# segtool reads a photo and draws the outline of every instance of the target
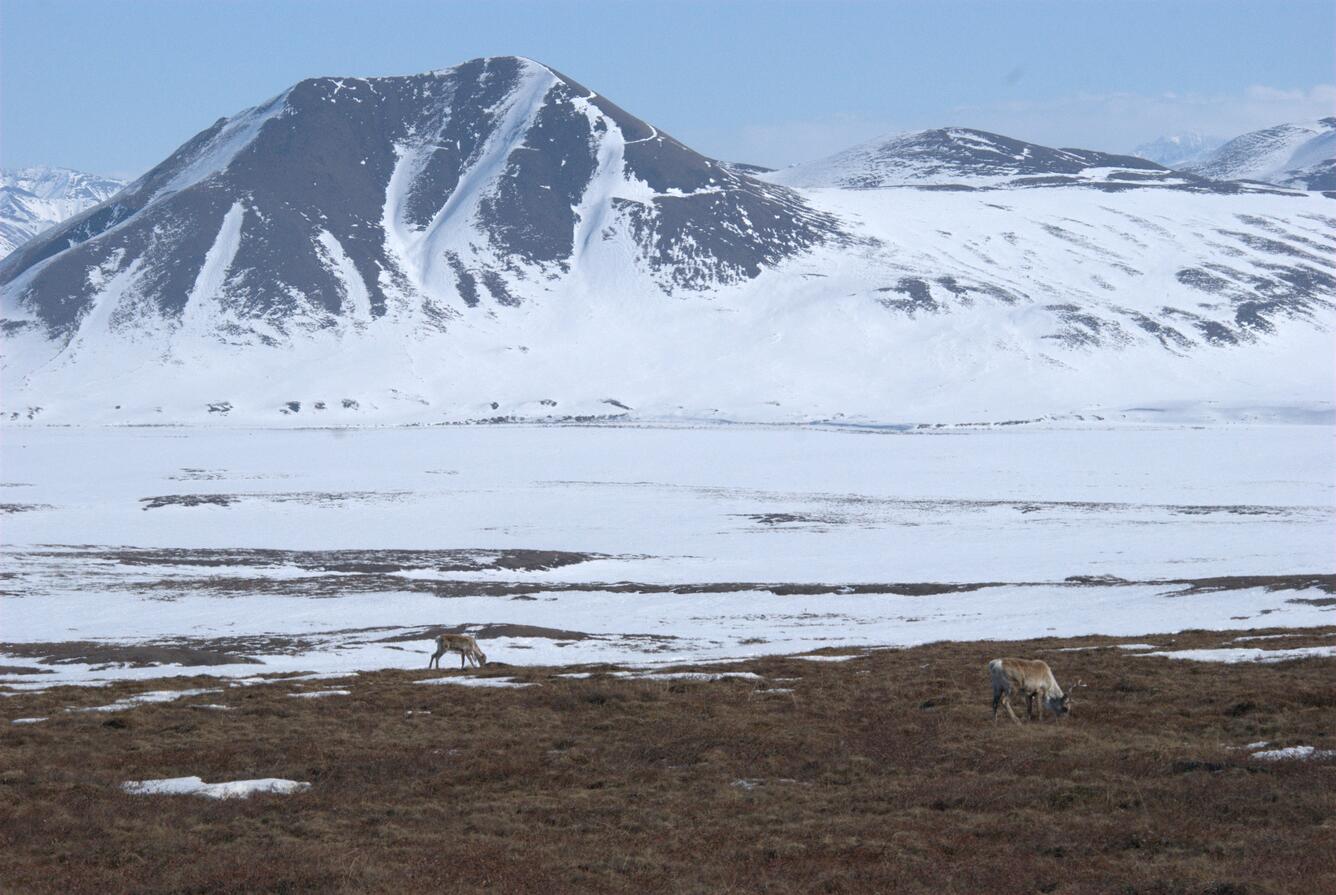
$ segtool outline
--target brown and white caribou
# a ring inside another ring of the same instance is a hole
[[[440,658],[447,652],[458,652],[461,659],[461,670],[465,667],[466,661],[470,662],[476,667],[480,667],[488,661],[473,636],[460,634],[442,634],[436,637],[436,650],[429,661],[429,670],[434,664],[438,669]]]
[[[1070,695],[1060,687],[1047,663],[1041,660],[1010,658],[1001,658],[990,661],[988,665],[993,691],[992,711],[996,723],[999,704],[1003,705],[1016,723],[1020,721],[1013,709],[1010,700],[1013,695],[1023,695],[1027,702],[1027,718],[1034,719],[1036,703],[1038,703],[1038,716],[1042,721],[1045,707],[1059,719],[1069,713],[1072,705]]]

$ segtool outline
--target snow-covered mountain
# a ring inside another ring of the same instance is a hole
[[[116,202],[84,215],[18,251],[0,273],[48,330],[65,335],[111,286],[136,298],[137,316],[204,326],[235,344],[270,344],[291,334],[323,330],[344,319],[412,318],[438,328],[480,303],[510,307],[549,293],[618,235],[663,290],[698,291],[752,277],[766,266],[840,235],[835,220],[811,211],[794,193],[755,181],[698,154],[571,80],[531,61],[507,57],[476,60],[448,70],[405,78],[308,80],[257,107],[217,122],[125,190]]]
[[[1205,136],[1195,132],[1164,136],[1138,146],[1131,152],[1135,156],[1144,158],[1165,166],[1175,168],[1198,160],[1222,145],[1226,141],[1222,138]]]
[[[124,186],[124,181],[61,168],[31,167],[20,169],[0,169],[0,259],[12,252],[14,248],[54,225],[108,199]]]
[[[1183,168],[1205,177],[1226,180],[1254,180],[1305,190],[1336,190],[1336,117],[1327,117],[1314,122],[1283,124],[1241,135]]]
[[[525,58],[495,57],[413,77],[305,80],[266,103],[215,123],[113,199],[42,235],[0,262],[5,411],[17,419],[138,422],[346,423],[623,415],[792,421],[828,418],[886,422],[1000,419],[1156,405],[1329,406],[1336,218],[1322,195],[1218,183],[1134,158],[1043,147],[963,129],[926,132],[777,173],[711,160],[559,73]]]

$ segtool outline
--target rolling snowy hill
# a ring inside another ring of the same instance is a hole
[[[1218,182],[1129,157],[1043,147],[963,128],[921,132],[775,173],[706,158],[579,84],[531,60],[499,56],[409,78],[305,80],[264,104],[218,121],[116,197],[33,240],[1,262],[5,412],[14,420],[330,424],[623,416],[771,421],[943,422],[1190,407],[1224,413],[1278,408],[1330,414],[1329,332],[1334,320],[1336,214],[1322,195]]]
[[[1298,189],[1336,191],[1336,117],[1327,117],[1314,122],[1279,125],[1239,136],[1184,168],[1207,178],[1262,181]]]
[[[108,199],[124,186],[124,181],[60,168],[33,167],[0,171],[0,259],[7,255],[20,245],[56,224]]]

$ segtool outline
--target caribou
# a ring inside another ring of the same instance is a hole
[[[433,664],[439,669],[440,658],[447,652],[458,652],[461,660],[461,671],[465,666],[466,661],[472,663],[476,667],[480,667],[488,661],[473,636],[460,634],[440,634],[435,640],[436,650],[429,661],[428,669],[432,668]]]
[[[992,713],[996,724],[999,705],[1003,705],[1016,723],[1021,723],[1012,707],[1010,699],[1012,695],[1023,695],[1027,702],[1027,718],[1033,719],[1038,703],[1038,717],[1042,721],[1046,707],[1059,719],[1069,713],[1072,705],[1070,697],[1058,684],[1050,668],[1045,661],[1013,658],[999,658],[989,662],[988,667],[993,689]]]

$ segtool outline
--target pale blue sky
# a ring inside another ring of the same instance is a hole
[[[528,55],[564,72],[708,155],[777,166],[816,157],[883,133],[950,124],[976,126],[1043,143],[1123,151],[1160,134],[1191,130],[1226,136],[1280,122],[1335,113],[1336,3],[1322,2],[1118,2],[995,0],[972,2],[686,2],[479,2],[292,0],[0,0],[0,165],[54,164],[110,174],[138,175],[213,120],[264,100],[305,76],[402,74],[449,66],[479,55]]]

